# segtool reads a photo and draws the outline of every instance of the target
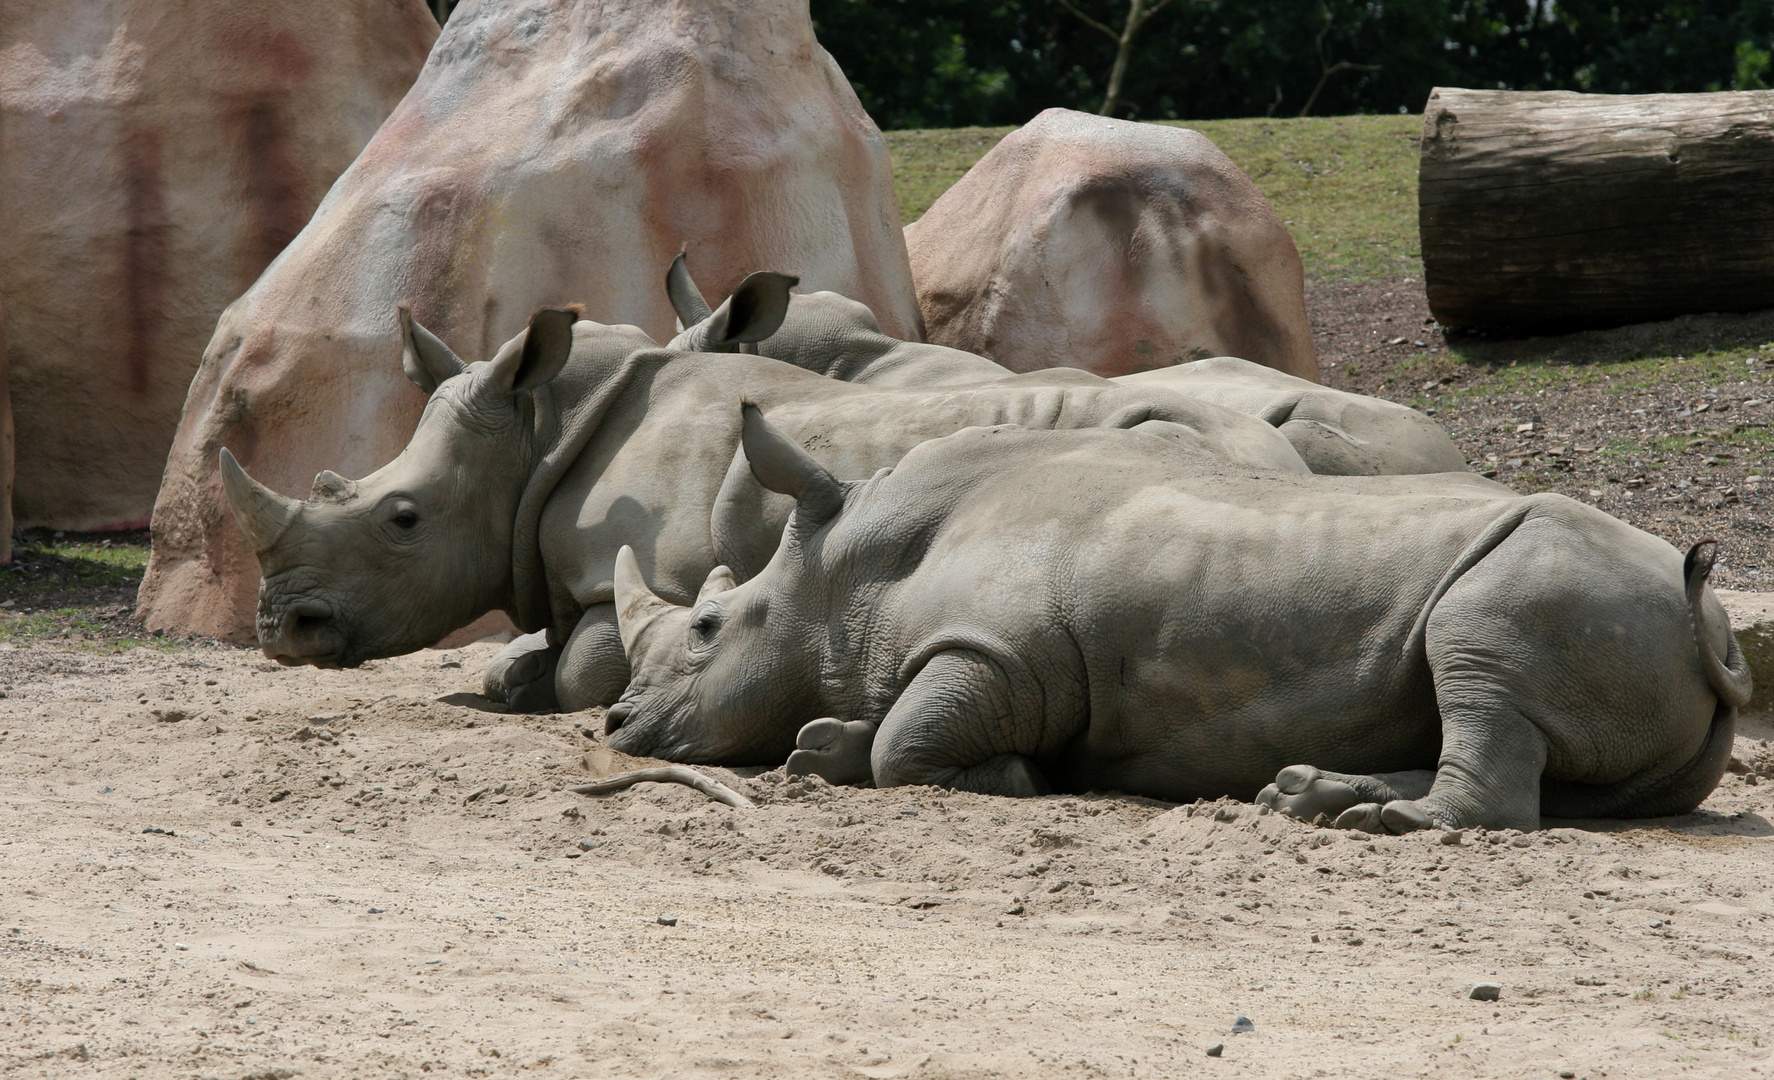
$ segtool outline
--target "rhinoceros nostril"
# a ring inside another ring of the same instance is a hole
[[[635,707],[632,702],[617,702],[607,709],[604,729],[604,733],[608,735],[618,730],[633,714]]]

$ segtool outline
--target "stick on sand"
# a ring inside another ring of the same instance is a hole
[[[699,772],[681,765],[671,765],[623,773],[566,789],[576,794],[587,795],[604,795],[623,790],[643,782],[679,783],[696,789],[716,801],[738,808],[756,808],[749,798],[727,786]]]

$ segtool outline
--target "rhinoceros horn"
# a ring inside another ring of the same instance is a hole
[[[225,447],[219,451],[219,466],[226,496],[237,524],[256,553],[265,551],[272,547],[291,522],[299,505],[297,501],[280,495],[252,479],[238,463],[229,450]]]
[[[625,652],[632,662],[636,660],[639,640],[649,623],[674,606],[654,594],[646,584],[632,549],[625,544],[619,551],[616,559],[614,579],[614,598],[620,634]]]

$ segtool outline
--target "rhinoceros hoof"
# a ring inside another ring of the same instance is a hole
[[[1346,830],[1352,830],[1375,834],[1383,834],[1388,831],[1383,821],[1383,809],[1380,803],[1368,802],[1353,806],[1342,812],[1335,820],[1334,827]]]
[[[1259,794],[1256,801],[1277,811],[1307,821],[1313,821],[1320,813],[1335,818],[1362,800],[1360,794],[1349,784],[1326,778],[1319,769],[1308,765],[1297,765],[1282,769],[1277,775],[1276,782],[1267,786]]]
[[[822,718],[806,724],[797,735],[796,748],[787,761],[788,775],[816,774],[832,784],[866,784],[872,782],[871,752],[877,725],[862,721],[843,722],[833,718]]]
[[[548,647],[545,631],[518,637],[503,647],[488,664],[483,677],[483,692],[488,698],[509,704],[514,712],[541,713],[558,711],[554,682],[555,668],[558,653]]]
[[[1381,819],[1388,831],[1399,834],[1433,828],[1437,825],[1424,810],[1414,801],[1402,800],[1394,800],[1385,804],[1381,810]]]

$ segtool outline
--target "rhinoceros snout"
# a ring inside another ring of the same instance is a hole
[[[344,636],[336,624],[334,613],[328,604],[317,601],[304,601],[290,606],[273,619],[260,619],[260,647],[266,656],[287,666],[309,664],[321,667],[343,667]]]
[[[635,710],[634,702],[620,701],[609,706],[606,713],[604,731],[605,735],[612,734],[622,727],[632,715]]]

